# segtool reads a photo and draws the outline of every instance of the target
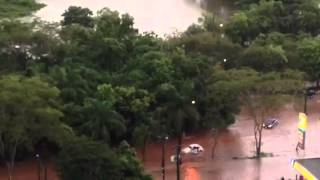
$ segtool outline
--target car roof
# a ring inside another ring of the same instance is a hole
[[[266,123],[270,123],[274,121],[275,121],[279,120],[275,118],[270,118],[266,119],[265,123],[266,121]]]

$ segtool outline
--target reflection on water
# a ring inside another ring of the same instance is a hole
[[[198,180],[202,179],[200,177],[200,175],[197,168],[186,165],[188,166],[184,167],[184,169],[185,173],[184,171],[185,177],[184,175],[184,180]]]
[[[112,10],[116,10],[122,13],[128,13],[135,18],[135,27],[139,29],[140,32],[153,31],[160,35],[170,34],[176,31],[184,31],[187,27],[193,23],[197,23],[198,18],[205,12],[203,9],[207,9],[220,16],[226,19],[229,15],[229,4],[224,0],[38,0],[38,1],[48,5],[35,14],[46,21],[61,21],[61,14],[71,5],[87,7],[95,12],[105,7],[108,7]]]

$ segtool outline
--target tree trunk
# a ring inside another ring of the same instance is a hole
[[[13,179],[12,174],[13,174],[12,170],[10,166],[10,162],[6,162],[8,174],[8,180],[12,180]]]
[[[215,153],[215,152],[218,142],[219,131],[217,130],[216,130],[213,135],[213,143],[211,151],[211,157],[213,160]]]
[[[13,180],[13,175],[14,165],[14,161],[10,161],[12,162],[8,161],[6,162],[8,173],[8,178],[9,180]]]
[[[13,180],[13,173],[15,162],[16,151],[18,143],[18,142],[16,139],[15,142],[13,146],[12,151],[9,158],[6,163],[8,171],[9,180]]]

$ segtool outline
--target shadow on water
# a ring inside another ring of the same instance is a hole
[[[256,159],[254,164],[255,170],[254,175],[255,173],[255,178],[253,179],[258,180],[260,180],[261,168],[261,159]]]

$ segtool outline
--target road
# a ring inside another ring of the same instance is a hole
[[[298,111],[292,106],[288,105],[282,109],[277,116],[279,119],[279,125],[273,129],[263,131],[263,139],[262,151],[269,156],[258,159],[248,159],[255,154],[254,146],[253,121],[246,116],[245,109],[237,118],[236,123],[220,133],[214,159],[211,158],[212,139],[209,133],[204,132],[190,137],[183,138],[183,146],[193,143],[197,143],[201,145],[205,148],[205,152],[201,155],[194,157],[183,157],[183,163],[181,167],[182,176],[182,180],[276,180],[282,177],[295,179],[296,172],[291,168],[291,160],[297,158],[316,157],[320,157],[320,143],[319,139],[320,131],[320,98],[315,98],[308,101],[308,111],[309,123],[306,135],[306,150],[297,154],[295,150],[298,136],[297,130],[298,118]],[[156,180],[161,179],[160,163],[161,161],[161,144],[152,144],[148,146],[146,159],[144,165],[147,170]],[[176,173],[175,164],[170,162],[170,155],[174,154],[176,144],[177,140],[172,139],[167,142],[166,165],[166,180],[176,180]]]

